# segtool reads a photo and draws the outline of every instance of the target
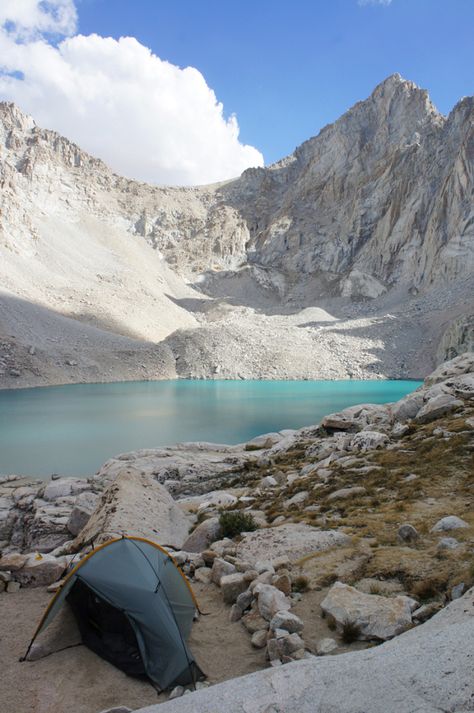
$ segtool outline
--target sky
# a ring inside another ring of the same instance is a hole
[[[15,101],[43,127],[56,129],[108,163],[117,173],[159,184],[201,184],[233,177],[249,166],[267,165],[285,156],[372,91],[380,81],[395,72],[425,88],[440,111],[447,114],[462,96],[473,94],[474,62],[474,0],[241,0],[237,3],[209,0],[0,0],[0,99]]]

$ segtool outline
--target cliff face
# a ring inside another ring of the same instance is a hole
[[[373,93],[286,158],[268,168],[247,170],[240,178],[219,184],[194,188],[165,188],[132,181],[113,174],[105,164],[54,132],[39,128],[13,104],[0,103],[0,277],[3,290],[9,295],[107,331],[156,343],[179,329],[192,331],[209,322],[203,315],[209,298],[226,298],[226,310],[242,304],[258,313],[263,307],[272,314],[321,305],[331,309],[331,298],[350,309],[365,299],[400,293],[403,299],[447,290],[442,307],[470,297],[467,284],[474,274],[474,98],[462,99],[446,119],[436,111],[425,91],[394,74],[377,87]],[[466,302],[461,310],[447,309],[439,323],[472,309]],[[243,323],[233,310],[232,341]],[[207,344],[201,347],[207,361],[211,348],[202,334],[196,340]],[[37,337],[29,330],[22,341],[36,343]],[[257,372],[251,368],[248,375],[268,375],[265,368]],[[5,318],[4,330],[13,330],[14,324]],[[433,338],[438,338],[441,327],[437,323]]]

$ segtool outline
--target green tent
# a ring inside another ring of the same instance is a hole
[[[130,675],[148,677],[160,691],[174,685],[194,683],[204,677],[187,646],[188,639],[197,605],[187,580],[168,553],[153,542],[137,537],[122,537],[108,542],[96,548],[73,568],[50,603],[34,635],[28,651],[36,638],[49,624],[66,601],[70,604],[78,624],[83,643],[98,654]]]

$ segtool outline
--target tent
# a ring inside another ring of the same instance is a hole
[[[197,604],[189,584],[170,555],[157,544],[142,538],[124,536],[107,542],[93,550],[72,569],[46,609],[30,644],[27,654],[36,638],[50,623],[66,601],[70,604],[78,624],[83,643],[102,657],[130,675],[148,677],[160,691],[174,685],[194,683],[204,677],[187,646],[189,636]]]

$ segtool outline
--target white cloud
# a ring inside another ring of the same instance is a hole
[[[116,172],[153,183],[172,184],[202,184],[236,176],[249,166],[263,165],[263,157],[257,149],[240,143],[237,118],[225,118],[222,106],[198,69],[190,67],[183,69],[162,60],[132,37],[124,37],[117,40],[96,35],[67,37],[56,44],[48,40],[46,33],[69,35],[74,32],[76,18],[73,0],[56,0],[46,3],[35,0],[1,0],[0,19],[0,98],[15,102],[42,126],[57,130],[109,164]]]
[[[391,4],[392,0],[358,0],[358,6],[375,5],[388,6]]]
[[[1,0],[0,7],[0,26],[7,25],[9,33],[18,39],[30,39],[41,34],[57,34],[69,36],[75,32],[77,23],[77,15],[74,0]]]

